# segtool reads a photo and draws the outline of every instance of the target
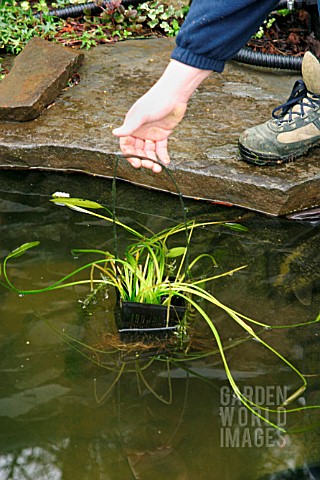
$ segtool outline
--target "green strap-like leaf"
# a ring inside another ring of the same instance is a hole
[[[173,258],[184,255],[186,251],[186,247],[173,247],[175,248],[171,248],[166,254],[166,257],[171,258]]]
[[[39,245],[40,242],[38,241],[33,241],[35,242],[30,242],[23,244],[19,247],[15,249],[10,253],[8,254],[6,258],[7,260],[10,258],[17,257],[23,254],[28,250],[34,247]]]
[[[57,204],[73,207],[78,207],[96,209],[100,209],[104,208],[102,205],[94,201],[77,198],[63,197],[55,197],[50,200],[50,201]]]

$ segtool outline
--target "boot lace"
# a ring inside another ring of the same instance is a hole
[[[304,117],[307,113],[308,109],[317,109],[320,105],[320,96],[308,91],[306,86],[303,80],[297,80],[294,85],[290,96],[286,102],[281,105],[277,107],[272,111],[272,115],[276,120],[279,125],[286,122],[290,123],[294,120],[294,116]],[[297,106],[299,108],[292,108]]]

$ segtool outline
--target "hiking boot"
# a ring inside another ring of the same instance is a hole
[[[287,102],[275,108],[272,113],[273,118],[262,124],[246,130],[239,138],[239,149],[242,158],[248,162],[258,165],[273,165],[287,163],[305,154],[309,149],[320,145],[320,63],[310,52],[306,52],[302,64],[302,80],[298,80],[295,84]]]

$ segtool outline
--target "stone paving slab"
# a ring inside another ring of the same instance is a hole
[[[33,37],[22,51],[16,58],[9,74],[4,78],[0,84],[0,120],[19,121],[33,120],[40,115],[44,108],[51,104],[66,86],[68,81],[81,65],[84,57],[83,53],[67,48],[58,45],[37,37]]]
[[[288,165],[273,167],[258,167],[247,164],[239,159],[237,149],[237,138],[244,129],[267,120],[273,107],[282,102],[289,96],[296,74],[263,70],[230,62],[222,75],[214,73],[201,85],[193,97],[185,118],[172,135],[169,145],[172,161],[170,168],[183,195],[190,197],[233,204],[272,215],[282,215],[308,208],[320,206],[320,149],[316,149],[308,156]],[[0,123],[0,168],[28,168],[79,171],[101,176],[112,177],[114,173],[115,160],[119,158],[117,177],[147,187],[175,192],[175,188],[164,170],[159,176],[146,170],[135,170],[120,156],[118,142],[112,135],[112,128],[120,125],[124,116],[131,104],[149,88],[161,74],[169,59],[174,43],[173,39],[151,39],[147,40],[133,40],[96,47],[85,54],[85,61],[79,72],[81,76],[80,84],[63,92],[53,105],[35,120],[22,123]],[[90,198],[90,192],[85,192],[86,197]]]

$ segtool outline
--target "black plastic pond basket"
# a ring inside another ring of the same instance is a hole
[[[183,301],[179,298],[175,298],[170,307],[163,305],[148,304],[132,302],[120,302],[120,317],[119,332],[121,341],[127,343],[131,342],[133,343],[137,342],[150,343],[167,340],[177,328],[180,322],[183,318],[186,312],[186,307]]]
[[[154,343],[167,340],[172,333],[176,331],[185,314],[187,309],[184,299],[178,296],[171,296],[170,306],[164,305],[122,301],[118,296],[117,302],[116,313],[119,333],[121,341],[128,343],[142,342],[145,343]],[[159,164],[169,176],[175,187],[180,200],[182,213],[186,227],[186,250],[189,245],[186,212],[181,193],[169,169],[162,163],[155,160],[153,161]],[[118,163],[120,157],[116,158],[112,187],[113,218],[115,221],[116,204],[116,183]],[[114,220],[114,235],[115,257],[118,258],[117,249],[117,239],[116,228],[117,224]],[[188,252],[185,258],[185,272],[187,277],[188,265]],[[138,156],[142,159],[147,159],[146,157]]]

